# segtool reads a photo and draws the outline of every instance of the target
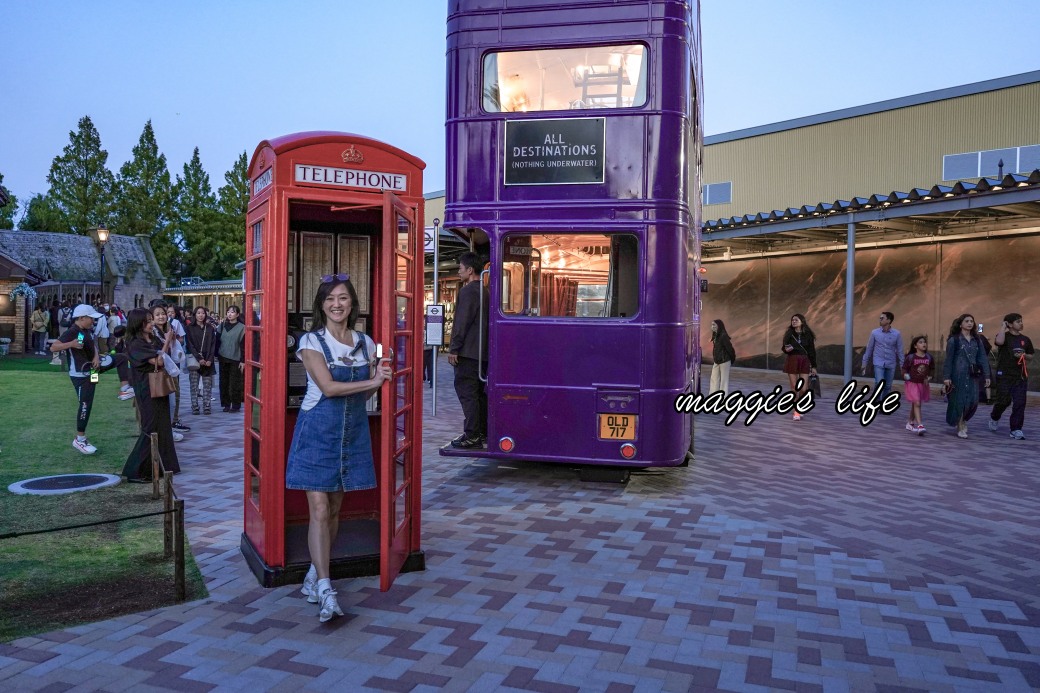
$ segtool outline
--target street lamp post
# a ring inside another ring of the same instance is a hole
[[[105,298],[104,293],[104,276],[105,254],[105,246],[109,239],[110,232],[103,224],[99,224],[95,230],[93,230],[91,234],[98,245],[100,252],[99,279],[99,303],[104,303]]]

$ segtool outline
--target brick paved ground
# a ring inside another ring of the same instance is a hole
[[[390,593],[380,593],[375,577],[336,583],[347,616],[322,626],[296,588],[260,589],[239,555],[241,505],[240,418],[225,414],[191,418],[195,429],[180,446],[192,547],[210,589],[210,599],[24,639],[0,647],[0,681],[4,690],[221,690],[540,691],[919,691],[1026,691],[1040,688],[1040,407],[1030,403],[1024,441],[989,432],[980,416],[965,442],[942,424],[942,402],[926,405],[927,436],[905,433],[903,410],[866,427],[832,410],[839,381],[826,380],[826,399],[802,422],[765,416],[748,428],[703,415],[698,421],[696,465],[635,475],[627,486],[581,483],[567,467],[440,458],[435,449],[458,431],[460,415],[449,382],[441,392],[438,417],[424,423],[424,538],[428,570],[401,576]],[[781,375],[734,371],[735,386],[769,389]]]

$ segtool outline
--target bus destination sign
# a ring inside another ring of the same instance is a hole
[[[604,182],[604,142],[605,118],[575,118],[569,119],[506,121],[504,162],[505,170],[504,181],[506,185],[600,184]]]

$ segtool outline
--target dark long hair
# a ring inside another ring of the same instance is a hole
[[[346,322],[347,328],[353,330],[358,317],[360,308],[357,293],[350,279],[340,279],[334,276],[332,280],[319,284],[312,307],[312,332],[320,331],[326,327],[326,317],[323,310],[324,302],[334,289],[341,285],[345,286],[351,300],[351,309]]]
[[[152,315],[151,309],[139,307],[131,310],[127,315],[126,335],[129,339],[140,338],[148,339],[149,335],[145,331],[145,327]]]
[[[791,316],[791,318],[798,317],[802,324],[802,329],[801,334],[809,337],[815,343],[815,335],[809,326],[803,314],[797,313]],[[798,334],[795,330],[793,326],[790,325],[790,320],[784,337],[785,341],[789,336],[793,337]]]
[[[961,315],[952,322],[949,337],[957,336],[961,331],[961,324],[967,317],[971,317],[976,326],[978,324],[976,323],[973,315],[965,313]],[[976,333],[972,333],[973,338]]]
[[[917,341],[923,339],[927,342],[927,335],[920,335],[913,337],[909,344],[909,350],[906,355],[915,354],[916,352],[916,345]]]
[[[719,338],[724,337],[728,338],[729,336],[723,321],[720,319],[716,319],[711,321],[718,326],[717,331],[713,332],[711,339],[713,342],[718,340]]]

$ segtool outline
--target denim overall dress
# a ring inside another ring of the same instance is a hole
[[[351,395],[330,398],[322,394],[318,402],[309,410],[299,412],[289,453],[286,471],[286,489],[329,492],[365,490],[376,486],[373,454],[365,402],[371,393],[356,393]],[[360,366],[349,366],[335,363],[324,337],[316,333],[334,382],[353,382],[367,380],[371,371],[368,363],[367,341],[362,333],[354,332],[356,346],[351,354],[359,348],[367,364]]]

